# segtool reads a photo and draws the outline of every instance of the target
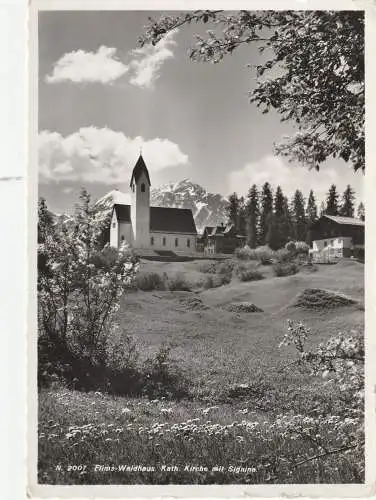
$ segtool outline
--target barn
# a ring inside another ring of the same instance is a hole
[[[364,237],[365,224],[364,220],[348,217],[323,215],[311,226],[311,234],[312,246],[309,251],[313,260],[319,260],[328,261],[344,257],[353,257],[363,259],[364,255],[365,235]]]

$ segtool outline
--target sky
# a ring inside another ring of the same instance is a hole
[[[130,11],[47,11],[39,13],[39,195],[45,197],[51,210],[61,212],[70,209],[76,201],[81,187],[85,187],[95,199],[114,189],[127,192],[132,169],[141,150],[150,173],[152,188],[187,178],[211,192],[227,196],[234,191],[244,196],[253,183],[260,185],[267,181],[275,188],[279,183],[286,195],[291,196],[296,189],[301,189],[306,198],[312,188],[320,202],[333,182],[341,194],[348,183],[355,189],[358,201],[363,198],[363,174],[353,172],[350,165],[338,160],[329,160],[322,165],[320,172],[311,171],[274,154],[273,144],[294,131],[292,124],[281,123],[277,113],[263,114],[249,99],[248,92],[255,87],[255,71],[248,66],[258,64],[259,56],[254,47],[243,46],[218,64],[191,62],[187,54],[196,33],[204,34],[204,28],[194,24],[171,33],[155,47],[138,47],[137,40],[151,16],[158,19],[162,12]]]

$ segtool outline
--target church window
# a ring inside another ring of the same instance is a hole
[[[132,184],[132,189],[133,193],[135,190],[135,186],[136,185]]]
[[[112,227],[115,228],[116,226],[116,222],[113,222]]]
[[[175,238],[175,247],[178,247],[178,238]]]
[[[124,241],[125,240],[125,236],[123,234],[121,237],[121,241]]]
[[[163,237],[163,242],[162,243],[164,247],[166,244],[166,239],[167,238]]]
[[[187,239],[187,247],[190,248],[190,239]]]
[[[150,240],[151,242],[151,246],[155,245],[154,244],[154,237],[152,236]]]
[[[143,182],[141,185],[141,192],[145,192],[145,185]]]

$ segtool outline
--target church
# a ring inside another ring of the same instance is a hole
[[[139,249],[185,253],[191,253],[196,251],[196,245],[197,231],[191,209],[156,207],[150,207],[150,189],[151,185],[149,173],[141,153],[132,172],[130,181],[131,199],[131,205],[121,204],[114,204],[112,211],[110,233],[110,245],[117,248],[126,243],[135,249]]]

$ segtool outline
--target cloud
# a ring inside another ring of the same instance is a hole
[[[173,58],[174,55],[172,49],[176,44],[174,38],[178,30],[175,29],[170,32],[154,46],[150,44],[144,46],[144,47],[131,51],[130,55],[135,58],[129,63],[133,74],[130,79],[130,84],[143,88],[153,88],[155,82],[160,76],[160,71],[163,64],[167,59]]]
[[[45,81],[48,83],[59,83],[65,81],[70,81],[76,83],[93,83],[98,82],[104,84],[110,84],[122,76],[129,70],[129,66],[117,59],[116,54],[117,49],[102,46],[95,52],[87,52],[79,50],[64,54],[54,65],[53,69],[51,74],[46,76]]]
[[[318,200],[325,199],[330,184],[336,184],[339,192],[343,191],[348,183],[352,184],[347,175],[340,176],[334,168],[323,166],[319,172],[287,163],[280,157],[269,155],[263,157],[258,161],[247,163],[243,169],[231,172],[228,176],[228,181],[230,190],[242,195],[246,195],[247,191],[252,184],[260,186],[268,181],[274,189],[279,184],[286,195],[291,197],[296,189],[300,189],[306,198],[312,188]],[[341,169],[349,169],[349,166],[341,166]],[[349,172],[353,177],[354,175],[350,170]]]
[[[39,135],[39,173],[41,182],[46,183],[53,181],[70,181],[109,184],[127,184],[133,167],[137,159],[141,146],[143,156],[151,173],[160,171],[169,167],[177,167],[188,163],[188,157],[180,149],[178,145],[166,139],[156,138],[147,141],[141,137],[129,138],[121,132],[116,132],[108,128],[87,127],[65,137],[56,132],[42,131]]]

